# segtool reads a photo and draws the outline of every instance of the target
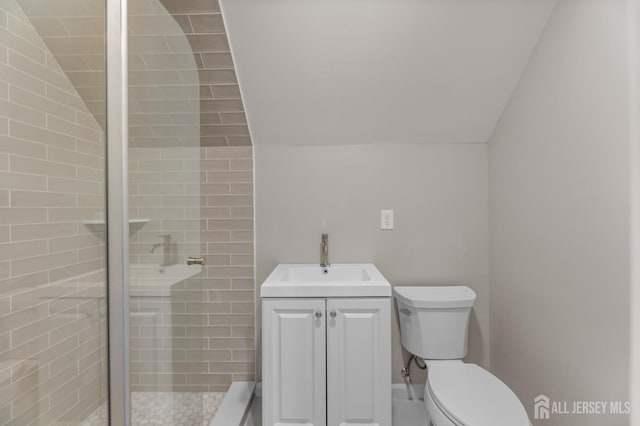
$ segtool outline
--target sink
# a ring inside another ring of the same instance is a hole
[[[293,297],[391,297],[391,287],[389,283],[373,264],[335,264],[325,268],[315,264],[279,264],[272,272],[261,286],[261,297],[267,298],[274,297],[282,298]]]

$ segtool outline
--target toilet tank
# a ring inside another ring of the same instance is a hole
[[[435,360],[461,359],[467,354],[468,327],[470,315],[476,296],[473,290],[465,286],[401,286],[394,288],[394,295],[397,301],[401,334],[401,340],[403,347],[413,354],[424,359]]]

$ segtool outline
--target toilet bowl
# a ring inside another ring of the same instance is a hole
[[[474,364],[461,363],[448,363],[440,364],[436,362],[429,365],[429,379],[425,386],[425,402],[429,419],[434,426],[529,426],[530,424],[524,408],[518,398],[504,383],[484,369]]]
[[[476,295],[469,287],[455,286],[457,287],[395,287],[394,292],[398,305],[402,345],[411,353],[424,359],[427,366],[428,376],[425,386],[426,426],[531,426],[523,405],[509,387],[493,375],[476,364],[464,363],[461,359],[466,355],[469,317]]]

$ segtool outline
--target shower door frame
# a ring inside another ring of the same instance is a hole
[[[109,424],[113,426],[127,426],[131,424],[131,412],[129,370],[129,287],[128,283],[129,253],[128,190],[128,119],[127,0],[106,0],[106,83],[107,87],[106,100],[107,107],[106,122],[106,149],[107,215],[106,219],[107,233],[107,300],[108,312]]]

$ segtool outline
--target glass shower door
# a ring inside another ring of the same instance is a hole
[[[128,13],[129,33],[128,45],[129,109],[129,228],[130,232],[129,307],[131,410],[132,424],[177,425],[208,425],[212,415],[206,408],[209,395],[201,377],[208,371],[208,363],[202,359],[207,342],[202,337],[207,318],[203,313],[202,265],[200,239],[200,100],[198,67],[189,42],[181,27],[160,0],[130,0]]]
[[[107,334],[105,218],[105,50],[105,5],[103,0],[0,0],[0,425],[107,425]]]

